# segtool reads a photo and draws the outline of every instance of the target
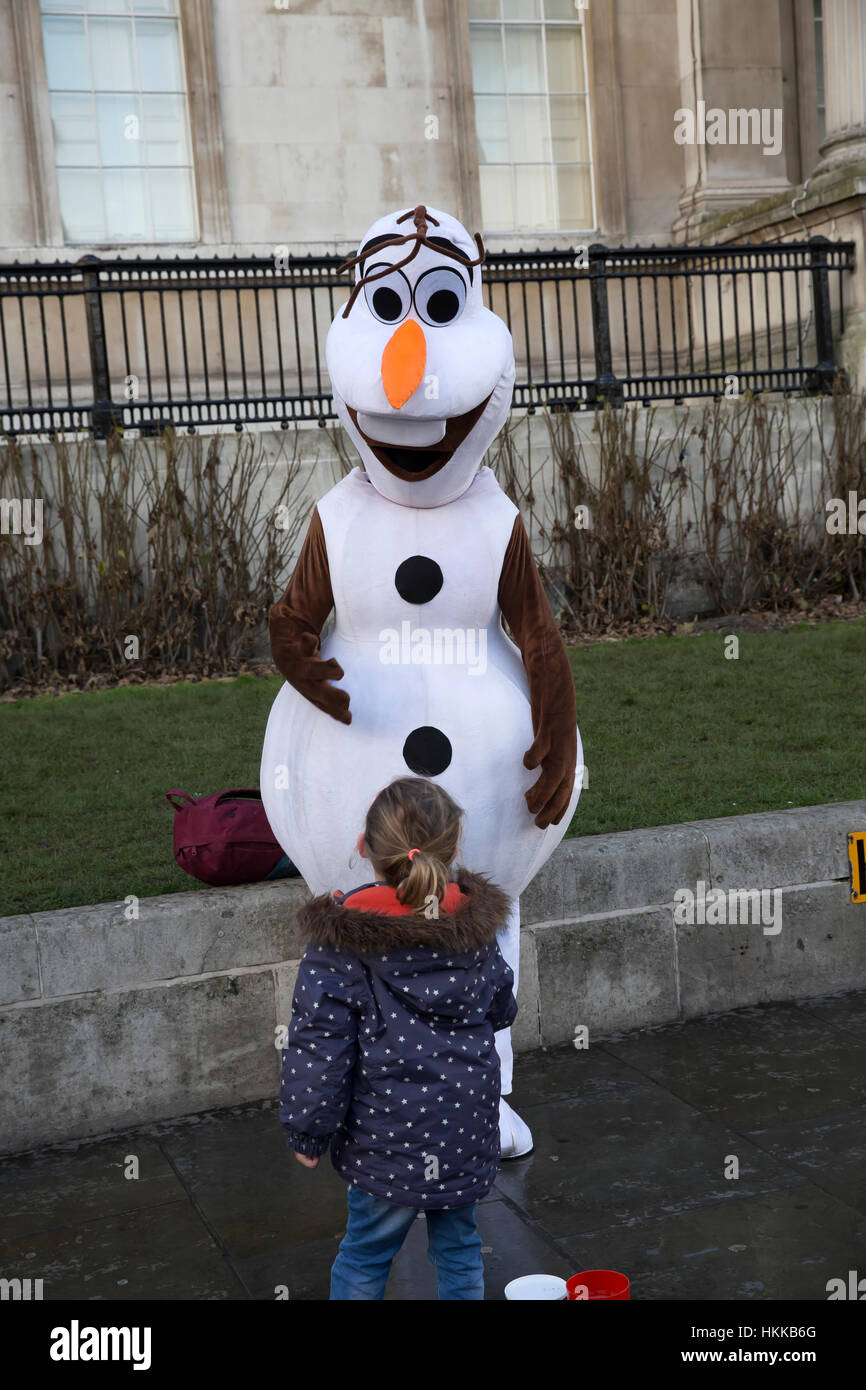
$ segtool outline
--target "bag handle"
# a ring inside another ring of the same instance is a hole
[[[173,799],[178,796],[184,798],[185,801],[191,804],[196,804],[194,797],[184,791],[177,789],[173,789],[165,794],[166,798],[173,806],[176,811],[186,808]]]
[[[214,805],[218,806],[228,799],[237,798],[246,798],[261,801],[261,793],[259,789],[253,788],[238,788],[240,789],[227,790],[218,797]]]

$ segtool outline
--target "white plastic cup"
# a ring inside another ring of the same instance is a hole
[[[532,1274],[515,1278],[507,1284],[504,1291],[506,1300],[559,1301],[568,1300],[566,1281],[558,1277],[545,1274]]]

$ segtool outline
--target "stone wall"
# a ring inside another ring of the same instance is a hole
[[[286,881],[142,898],[138,920],[128,921],[121,902],[0,919],[0,1151],[11,1152],[278,1094],[277,1028],[289,1021],[297,966],[304,947],[291,916],[308,895],[300,882]],[[523,897],[516,1052],[567,1042],[585,1027],[589,1043],[607,1035],[770,1001],[812,997],[866,986],[866,907],[850,904],[846,834],[866,826],[866,800],[563,841]],[[780,930],[759,921],[677,924],[674,896],[685,888],[697,894],[712,889],[779,890]]]

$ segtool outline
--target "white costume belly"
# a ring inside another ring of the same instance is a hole
[[[269,715],[261,763],[261,795],[272,830],[314,894],[369,882],[372,867],[362,858],[351,868],[348,862],[372,800],[381,788],[399,776],[426,775],[443,786],[465,812],[461,860],[469,869],[487,874],[513,897],[522,891],[565,834],[581,788],[577,777],[569,809],[558,825],[538,830],[523,797],[541,773],[524,769],[522,759],[533,740],[527,678],[519,652],[502,630],[497,599],[499,575],[517,511],[485,467],[460,499],[441,507],[411,509],[385,500],[359,468],[333,488],[318,505],[326,542],[335,608],[335,629],[322,645],[323,658],[335,657],[346,674],[338,684],[350,693],[351,725],[343,725],[322,712],[285,683]],[[409,602],[398,591],[394,576],[407,558],[420,556],[440,567],[442,587],[426,602]],[[420,756],[448,766],[412,767],[420,747]],[[578,769],[583,763],[578,735]]]

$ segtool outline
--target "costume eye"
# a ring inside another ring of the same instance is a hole
[[[395,269],[391,274],[385,275],[364,286],[364,293],[368,307],[376,319],[387,324],[394,324],[400,321],[408,312],[411,302],[411,289],[408,281],[401,271]],[[387,267],[387,263],[377,263],[363,273],[368,274],[381,271]]]
[[[453,322],[461,313],[466,301],[467,292],[465,280],[457,271],[444,267],[436,267],[420,277],[415,286],[414,300],[417,313],[423,321],[433,326],[440,326]]]

